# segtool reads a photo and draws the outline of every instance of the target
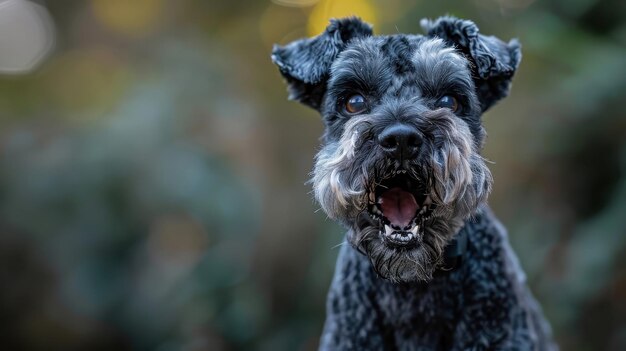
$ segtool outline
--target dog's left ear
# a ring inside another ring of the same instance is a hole
[[[332,63],[350,40],[359,37],[372,36],[372,27],[368,24],[355,17],[350,17],[341,19],[332,19],[329,25],[323,33],[313,38],[297,40],[284,46],[275,45],[272,52],[272,60],[279,68],[282,75],[286,78],[289,89],[289,98],[300,102],[318,110],[326,88],[325,83],[328,77]]]
[[[455,47],[464,54],[472,63],[475,84],[483,113],[500,99],[508,95],[512,78],[521,60],[521,48],[519,42],[514,39],[506,43],[493,36],[485,36],[479,33],[478,27],[471,21],[450,17],[442,17],[434,21],[423,19],[420,24],[426,32],[428,36],[441,38],[450,45]]]

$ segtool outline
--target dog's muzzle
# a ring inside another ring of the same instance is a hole
[[[426,183],[415,177],[407,164],[418,156],[422,142],[422,138],[417,128],[401,123],[395,123],[385,128],[378,137],[378,142],[385,155],[394,163],[396,170],[386,178],[375,180],[375,186],[369,194],[370,204],[368,208],[370,216],[379,222],[380,234],[384,241],[391,246],[410,246],[418,244],[422,241],[425,223],[432,212],[432,201],[429,196],[430,192]]]

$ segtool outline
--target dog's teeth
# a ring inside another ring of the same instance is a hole
[[[415,225],[411,231],[411,232],[414,236],[418,236],[417,235],[419,229],[419,225],[416,225],[416,227]]]
[[[432,199],[431,199],[430,195],[428,195],[424,202],[425,205],[430,205],[432,203]]]
[[[393,232],[393,230],[389,225],[385,224],[385,235],[390,236]]]

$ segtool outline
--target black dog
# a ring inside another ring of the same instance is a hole
[[[433,21],[421,21],[427,35],[407,35],[373,36],[371,26],[355,18],[333,20],[322,35],[274,48],[272,58],[288,82],[290,97],[316,109],[322,114],[326,128],[322,148],[317,155],[312,180],[316,199],[327,215],[348,227],[347,241],[351,244],[342,246],[328,300],[328,313],[320,348],[326,350],[556,350],[540,309],[525,284],[525,278],[507,241],[506,233],[485,204],[492,182],[491,174],[480,154],[485,137],[480,115],[508,93],[512,77],[521,59],[520,46],[516,40],[506,43],[496,38],[480,35],[474,22],[447,17]]]

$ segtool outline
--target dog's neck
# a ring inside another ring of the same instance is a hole
[[[444,253],[444,261],[443,265],[438,270],[448,271],[456,269],[462,264],[462,257],[465,253],[467,249],[467,243],[468,239],[467,232],[462,228],[446,247]]]

